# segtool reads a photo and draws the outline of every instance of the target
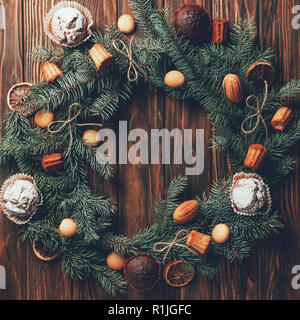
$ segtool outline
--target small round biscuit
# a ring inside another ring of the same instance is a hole
[[[230,235],[230,229],[227,225],[223,224],[219,224],[215,226],[212,232],[212,236],[215,242],[220,244],[225,243],[228,239]]]
[[[128,14],[123,14],[118,20],[118,27],[119,31],[125,34],[132,34],[135,29],[136,23],[135,25],[135,20],[133,16]]]
[[[77,223],[72,219],[68,219],[63,219],[59,227],[59,233],[65,237],[70,238],[74,236],[77,233],[78,227]]]
[[[47,128],[49,124],[53,122],[54,120],[54,114],[50,111],[45,110],[41,110],[37,112],[34,118],[34,121],[37,126],[41,128]]]
[[[164,81],[167,86],[173,88],[179,88],[183,86],[185,82],[185,78],[183,74],[180,72],[176,70],[172,70],[165,75]]]
[[[89,146],[96,146],[100,144],[100,138],[99,134],[97,130],[90,129],[85,131],[82,138],[85,144]]]
[[[124,265],[125,261],[124,257],[119,254],[115,252],[111,252],[107,257],[107,263],[108,267],[112,269],[113,270],[118,271],[122,270]]]

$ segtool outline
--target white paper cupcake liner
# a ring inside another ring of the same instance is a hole
[[[270,189],[268,185],[264,183],[264,182],[263,178],[257,174],[253,173],[249,173],[242,172],[235,174],[233,177],[233,182],[230,191],[230,197],[232,205],[234,212],[240,215],[249,216],[255,216],[263,214],[268,214],[270,211],[272,207],[272,201]],[[266,203],[263,208],[254,213],[247,213],[249,212],[239,210],[235,205],[232,198],[232,192],[235,185],[237,179],[241,179],[244,178],[254,178],[262,182],[263,182],[266,189]]]
[[[3,184],[1,188],[0,195],[0,205],[3,212],[10,220],[19,225],[22,225],[28,223],[32,218],[37,211],[38,207],[38,206],[42,205],[43,201],[43,197],[42,194],[35,184],[34,178],[28,175],[22,174],[15,174],[6,180]],[[23,180],[30,179],[34,185],[40,197],[40,199],[39,203],[34,206],[32,211],[27,214],[23,215],[22,214],[18,215],[12,212],[5,207],[4,195],[7,188],[17,180]]]
[[[54,42],[62,46],[69,47],[75,47],[83,43],[89,39],[91,37],[92,33],[91,27],[93,26],[94,22],[92,16],[90,12],[87,8],[76,2],[72,1],[62,1],[56,5],[50,9],[50,10],[47,14],[44,19],[44,31],[49,38]],[[77,42],[73,45],[69,45],[61,42],[60,40],[56,38],[52,31],[52,26],[51,26],[53,18],[57,10],[64,8],[70,8],[70,7],[78,10],[85,16],[86,20],[86,37],[82,40],[78,42]]]

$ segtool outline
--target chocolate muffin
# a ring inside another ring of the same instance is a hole
[[[201,43],[207,38],[211,31],[212,25],[212,21],[210,16],[204,7],[200,5],[196,4],[184,4],[175,12],[174,21],[174,26],[179,35],[184,37],[197,43]]]
[[[128,259],[125,263],[124,267],[124,271],[125,277],[129,285],[135,289],[142,292],[147,290],[151,290],[159,281],[161,277],[161,268],[159,262],[152,257],[146,254],[141,254]]]

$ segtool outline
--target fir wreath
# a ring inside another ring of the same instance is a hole
[[[82,141],[82,131],[78,126],[72,126],[73,145],[69,156],[64,158],[64,169],[52,175],[46,174],[39,163],[42,155],[57,152],[66,155],[70,134],[67,127],[51,137],[46,131],[33,129],[26,116],[11,111],[6,126],[6,137],[1,141],[0,154],[1,164],[7,165],[14,161],[21,172],[33,176],[44,197],[44,203],[30,223],[21,228],[21,238],[40,243],[52,252],[60,250],[61,266],[67,275],[81,279],[89,275],[97,279],[109,294],[125,294],[127,285],[122,273],[110,269],[106,264],[107,252],[115,251],[127,257],[143,252],[148,253],[159,261],[163,262],[164,252],[154,252],[153,245],[157,242],[171,242],[181,227],[173,221],[173,214],[179,203],[179,197],[187,185],[187,179],[183,177],[174,178],[165,194],[165,199],[157,202],[155,208],[157,223],[141,231],[132,239],[111,233],[112,218],[115,212],[113,200],[93,195],[89,187],[86,172],[86,162],[106,180],[114,174],[109,164],[100,166],[95,157],[95,148],[86,146]],[[149,0],[129,0],[135,10],[137,23],[144,30],[145,38],[132,41],[133,59],[139,67],[139,78],[161,88],[173,98],[183,99],[192,98],[208,112],[208,117],[217,132],[213,143],[214,147],[229,153],[237,171],[251,171],[242,165],[249,146],[254,143],[263,143],[269,153],[259,172],[268,184],[274,185],[293,170],[294,161],[288,153],[289,149],[300,141],[300,122],[293,121],[287,130],[280,133],[270,129],[268,143],[264,144],[264,126],[260,124],[255,132],[246,136],[240,131],[242,121],[253,113],[242,103],[238,105],[232,103],[226,98],[222,85],[223,78],[229,73],[238,74],[247,97],[255,91],[254,84],[246,80],[245,73],[253,63],[260,61],[269,62],[273,56],[271,50],[258,50],[255,45],[255,22],[251,19],[240,21],[231,31],[228,46],[210,43],[197,46],[176,34],[172,24],[171,12],[167,9],[158,10],[152,7]],[[74,123],[86,122],[93,117],[99,117],[103,123],[109,120],[121,103],[129,100],[135,85],[126,77],[130,61],[113,46],[115,40],[119,39],[129,43],[115,27],[111,25],[103,35],[100,31],[94,33],[87,44],[73,49],[56,47],[52,49],[37,48],[31,56],[41,62],[51,61],[59,65],[64,75],[53,84],[42,82],[36,84],[31,88],[32,95],[26,106],[35,112],[41,109],[55,111],[59,120],[66,120],[66,106],[80,102],[84,107]],[[262,239],[282,228],[277,210],[273,209],[268,214],[251,217],[234,214],[229,194],[233,178],[229,178],[212,185],[209,195],[195,196],[201,207],[195,220],[186,226],[190,230],[196,230],[209,235],[216,223],[224,223],[230,227],[231,237],[224,245],[213,242],[205,259],[177,246],[173,247],[165,262],[182,259],[192,264],[197,271],[212,279],[218,271],[218,262],[221,255],[233,262],[249,256],[250,244],[255,240]],[[264,118],[268,124],[276,110],[282,106],[282,101],[300,94],[300,81],[293,80],[280,89],[271,88],[264,109]],[[109,72],[98,72],[87,50],[95,43],[103,43],[116,60]],[[165,73],[171,66],[185,75],[186,83],[182,88],[172,89],[164,84]],[[65,238],[57,232],[57,227],[63,218],[71,218],[78,223],[78,234],[72,238]],[[264,96],[261,92],[258,97],[261,102]]]

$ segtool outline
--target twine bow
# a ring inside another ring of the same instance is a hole
[[[250,134],[254,132],[258,127],[258,126],[261,120],[265,128],[266,138],[266,144],[268,141],[268,128],[266,123],[262,115],[263,110],[268,96],[268,84],[266,80],[265,83],[265,92],[264,99],[262,104],[261,106],[257,96],[253,95],[249,96],[246,101],[246,103],[247,107],[255,111],[256,111],[256,113],[247,117],[243,122],[241,126],[242,132],[245,134]],[[250,130],[246,130],[244,127],[246,122],[251,119],[257,117],[257,121],[254,127]],[[256,101],[256,108],[250,105],[249,102],[253,97]]]
[[[130,40],[128,48],[125,43],[125,42],[120,39],[116,39],[113,41],[113,45],[116,50],[121,54],[127,58],[128,58],[129,62],[129,66],[127,74],[127,77],[130,82],[134,82],[138,80],[139,74],[138,75],[138,70],[144,75],[145,75],[143,71],[139,65],[134,61],[133,56],[132,49],[132,45],[134,38],[133,36]],[[122,45],[122,49],[120,49],[117,45],[118,42]],[[134,73],[134,77],[132,77],[132,72]]]
[[[68,114],[68,120],[65,121],[61,120],[58,121],[54,121],[48,125],[47,129],[49,133],[53,134],[61,132],[68,124],[69,128],[70,141],[66,155],[67,157],[70,153],[72,148],[73,143],[72,123],[80,114],[82,110],[82,106],[79,103],[75,103],[69,106]],[[97,126],[102,127],[102,124],[90,123],[79,124],[75,123],[77,124],[73,124],[74,125],[79,127],[84,126]],[[75,107],[79,107],[79,110],[76,115],[72,117],[72,109]],[[51,129],[51,127],[56,124],[61,124],[61,125],[58,129],[54,130]]]
[[[182,247],[188,250],[194,254],[197,255],[199,255],[200,254],[188,246],[180,243],[186,240],[187,240],[189,232],[188,230],[182,229],[184,230],[180,230],[175,236],[174,239],[170,242],[158,242],[154,244],[154,251],[157,252],[161,253],[165,251],[167,251],[166,252],[163,259],[163,264],[165,264],[166,259],[171,250],[174,246]],[[181,237],[179,236],[184,233],[187,235]],[[158,247],[160,246],[165,246],[160,249]]]

